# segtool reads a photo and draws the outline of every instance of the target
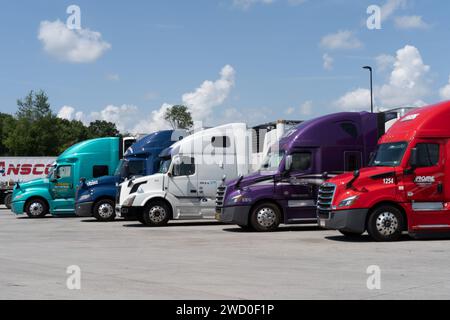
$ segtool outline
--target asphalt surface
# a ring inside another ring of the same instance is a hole
[[[164,228],[146,228],[135,222],[123,221],[99,223],[87,218],[50,218],[33,220],[23,217],[17,218],[8,210],[0,208],[0,299],[450,299],[450,240],[428,241],[414,241],[405,236],[403,241],[395,243],[374,243],[366,235],[356,240],[346,239],[336,232],[320,230],[314,226],[284,227],[277,232],[261,234],[244,232],[235,226],[222,225],[212,222],[173,222]],[[81,290],[67,289],[67,266],[76,265],[81,268]],[[368,290],[367,285],[367,267],[377,265],[381,271],[381,290]]]

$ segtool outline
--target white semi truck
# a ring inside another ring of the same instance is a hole
[[[216,195],[217,189],[225,179],[233,179],[250,173],[260,166],[260,162],[268,143],[274,144],[294,122],[287,126],[285,121],[279,121],[268,126],[262,125],[249,130],[245,123],[235,123],[204,130],[197,132],[166,149],[160,156],[162,162],[161,169],[158,174],[127,181],[121,184],[117,196],[116,211],[117,215],[129,219],[136,219],[144,224],[152,226],[161,226],[167,224],[169,220],[215,219]],[[257,141],[259,146],[254,146]]]
[[[47,176],[52,169],[56,158],[52,157],[0,157],[0,205],[4,205],[10,209],[11,198],[13,189],[17,182],[26,182]]]

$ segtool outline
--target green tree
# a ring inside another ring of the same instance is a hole
[[[59,137],[58,150],[58,154],[60,154],[73,145],[82,141],[89,139],[89,131],[87,127],[80,121],[73,120],[71,121],[65,119],[61,119],[57,119],[59,130]]]
[[[5,146],[9,149],[10,154],[16,156],[54,156],[58,155],[59,131],[56,115],[52,113],[47,95],[43,91],[35,92],[31,91],[23,100],[17,100],[18,110],[16,114],[16,120],[13,126],[9,128],[5,142]]]
[[[168,108],[164,116],[165,120],[169,122],[173,129],[188,129],[192,127],[193,126],[193,122],[191,113],[189,112],[187,107],[182,105],[175,105],[175,106]]]
[[[5,143],[8,135],[8,131],[12,128],[13,128],[15,124],[15,120],[13,116],[9,114],[0,113],[0,156],[4,156],[9,155],[9,150],[6,146]]]
[[[117,130],[117,128],[115,124],[110,122],[97,120],[98,121],[92,122],[91,122],[88,128],[89,138],[111,137],[117,136],[121,133]]]

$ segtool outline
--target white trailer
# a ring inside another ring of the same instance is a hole
[[[47,176],[52,169],[56,158],[54,157],[0,157],[0,205],[5,204],[9,209],[14,185],[19,182],[26,182]]]

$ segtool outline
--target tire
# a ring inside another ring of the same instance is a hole
[[[116,217],[115,208],[115,203],[113,200],[107,199],[103,199],[99,201],[94,205],[93,214],[93,215],[98,221],[103,222],[107,222],[114,221]]]
[[[4,199],[4,203],[7,208],[7,209],[11,209],[12,195],[11,193],[10,193],[6,195]]]
[[[47,202],[41,199],[32,199],[28,201],[27,201],[25,205],[25,211],[29,218],[42,218],[46,216],[49,212],[49,210]]]
[[[269,203],[264,203],[255,207],[252,211],[250,221],[251,227],[255,230],[259,232],[268,232],[273,231],[277,229],[280,223],[281,219],[281,213],[279,208],[275,204]]]
[[[368,221],[368,233],[375,241],[382,242],[398,241],[402,235],[404,228],[404,224],[405,222],[402,214],[400,210],[395,207],[391,206],[383,206],[374,210],[371,214]]]
[[[145,225],[146,224],[144,219],[143,214],[137,214],[137,215],[136,219],[141,223]]]
[[[161,201],[156,201],[150,203],[146,205],[143,212],[143,216],[144,224],[148,226],[156,227],[163,226],[167,225],[170,218],[170,209],[167,204]]]
[[[354,238],[362,236],[362,233],[349,232],[345,231],[339,230],[340,233],[345,236],[350,238]]]

